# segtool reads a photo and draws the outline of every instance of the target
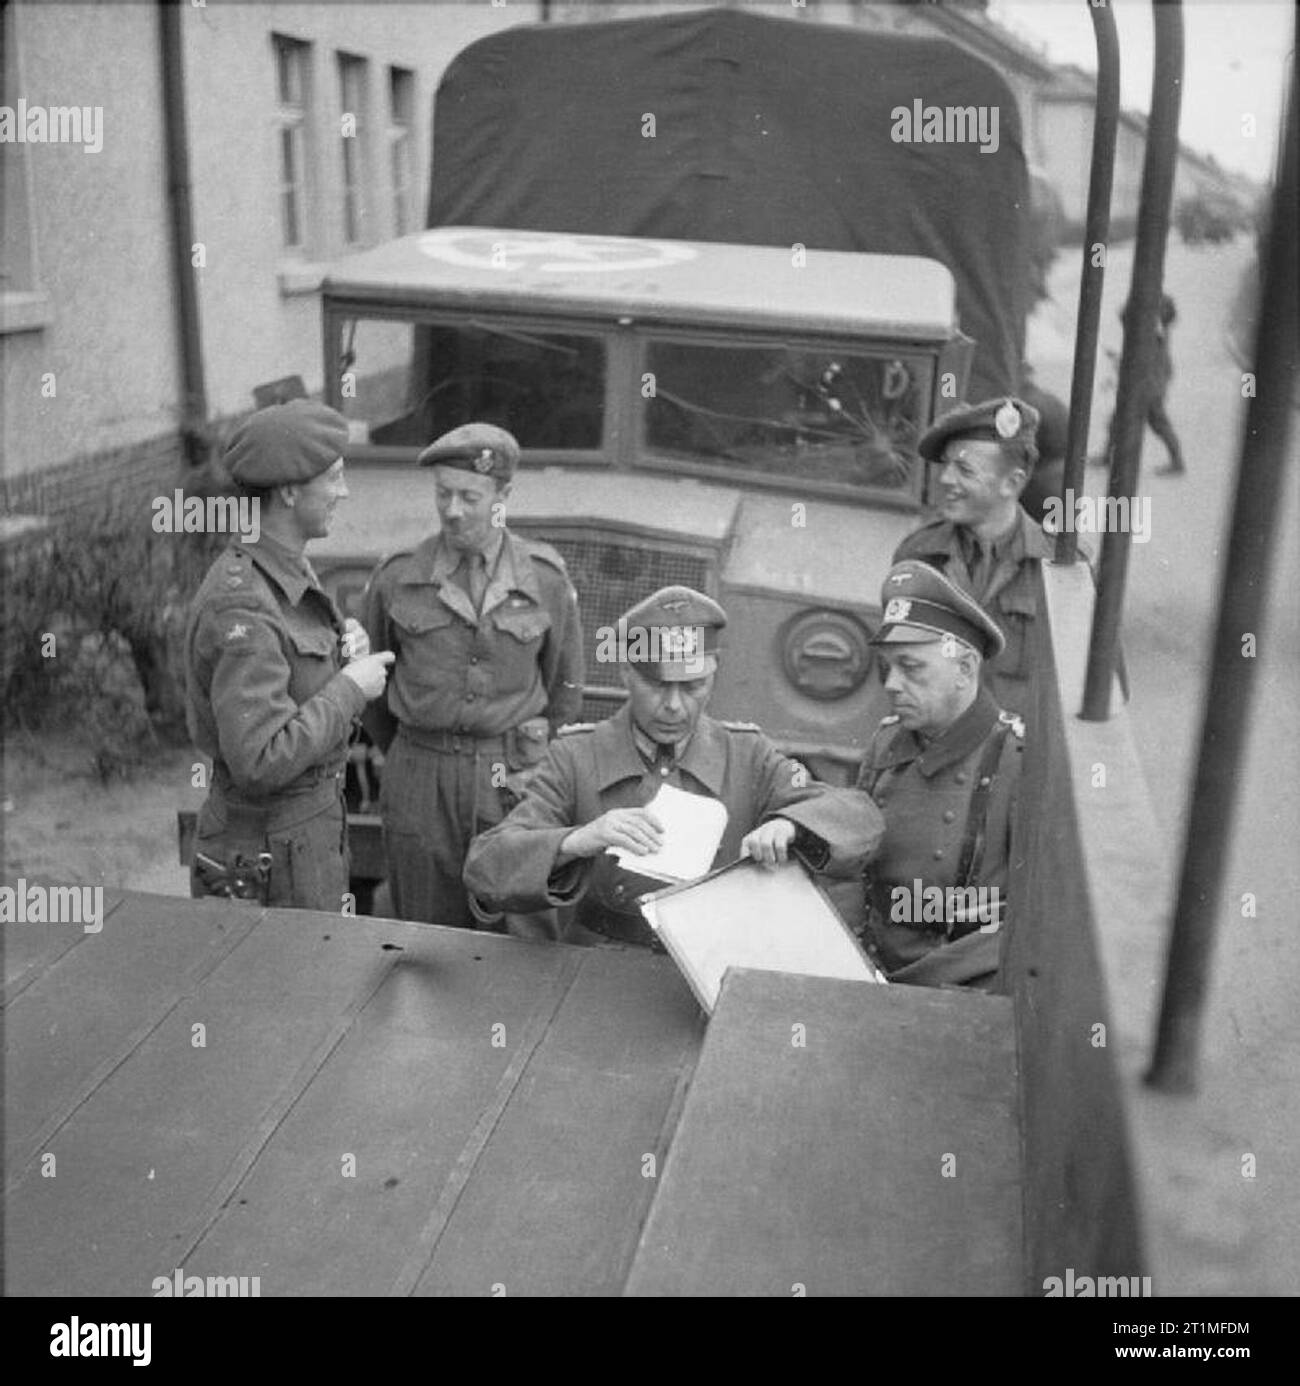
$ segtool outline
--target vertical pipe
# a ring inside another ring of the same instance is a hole
[[[185,12],[179,5],[162,0],[158,5],[166,164],[174,283],[177,299],[177,316],[182,384],[182,440],[187,460],[194,466],[205,459],[207,436],[207,404],[197,289],[191,256],[194,241],[181,26]]]
[[[1183,19],[1180,0],[1153,0],[1155,51],[1151,105],[1146,142],[1133,271],[1125,317],[1125,330],[1114,420],[1114,447],[1108,491],[1112,498],[1136,497],[1141,446],[1157,345],[1155,331],[1162,291],[1164,261],[1177,159],[1183,66]],[[1081,716],[1086,721],[1108,720],[1131,541],[1129,532],[1107,532],[1103,537]]]
[[[1083,492],[1104,276],[1104,263],[1094,263],[1094,246],[1107,247],[1119,111],[1120,61],[1116,27],[1112,7],[1088,4],[1097,50],[1097,75],[1090,177],[1084,235],[1077,325],[1070,399],[1067,445],[1061,495],[1061,516],[1073,515],[1072,498]],[[1076,560],[1078,537],[1073,525],[1068,525],[1056,536],[1055,562],[1067,565]]]
[[[1221,574],[1219,613],[1203,716],[1199,755],[1166,967],[1165,986],[1148,1084],[1169,1093],[1193,1093],[1197,1079],[1200,1031],[1225,867],[1256,673],[1256,659],[1244,657],[1243,635],[1261,630],[1272,553],[1276,544],[1298,362],[1296,306],[1300,291],[1295,250],[1299,233],[1294,74],[1292,64],[1283,125],[1283,150],[1275,188],[1254,348],[1255,393],[1248,403],[1229,540]]]

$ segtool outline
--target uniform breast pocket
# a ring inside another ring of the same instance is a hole
[[[332,626],[291,624],[288,629],[288,646],[291,671],[290,694],[299,704],[313,696],[333,677],[341,662],[338,652],[338,636]]]
[[[1032,628],[1036,613],[1036,605],[1032,593],[1020,593],[1012,587],[1004,591],[992,615],[1001,628],[1006,640],[1006,649],[996,662],[997,671],[1010,678],[1025,679],[1030,678],[1033,656],[1032,643]]]
[[[542,643],[551,624],[549,615],[537,606],[515,607],[506,606],[493,611],[491,619],[498,636],[494,640],[500,669],[500,690],[504,692],[527,687],[534,676]]]
[[[468,628],[452,611],[436,598],[420,602],[409,599],[394,602],[390,612],[396,652],[405,677],[430,687],[446,683],[449,673],[459,670],[464,661]]]

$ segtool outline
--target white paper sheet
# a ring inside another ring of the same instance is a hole
[[[697,880],[709,872],[725,831],[728,815],[725,805],[713,797],[689,793],[664,783],[647,806],[664,827],[664,844],[658,852],[640,856],[621,848],[608,848],[607,852],[616,857],[620,865],[640,875],[675,883]]]
[[[794,859],[772,870],[747,860],[729,866],[694,884],[657,893],[642,902],[641,910],[685,975],[705,1010],[712,1013],[727,968],[733,966],[884,983],[885,978],[877,971],[803,865]]]

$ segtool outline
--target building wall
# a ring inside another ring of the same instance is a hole
[[[6,206],[6,223],[25,215],[31,229],[35,288],[49,297],[36,329],[2,335],[4,474],[49,468],[80,452],[134,444],[176,428],[179,391],[168,245],[157,17],[152,5],[12,5],[16,90],[6,90],[5,104],[102,106],[102,149],[96,154],[74,144],[7,144],[3,155],[25,163],[28,207]],[[51,373],[54,398],[43,397]]]
[[[323,388],[318,284],[321,264],[348,254],[343,221],[342,104],[337,59],[340,50],[366,61],[369,111],[361,113],[362,156],[370,175],[362,246],[378,244],[396,235],[386,139],[389,66],[414,70],[412,227],[422,227],[427,203],[432,100],[447,63],[467,44],[492,31],[538,18],[539,6],[514,2],[502,7],[480,3],[348,5],[294,4],[208,5],[186,23],[186,59],[196,238],[207,247],[207,268],[198,273],[210,407],[220,417],[249,409],[253,386],[287,374],[301,374],[310,393]],[[310,190],[307,245],[301,255],[283,249],[274,33],[310,43],[311,86],[306,125]]]
[[[1038,162],[1063,199],[1067,229],[1078,232],[1084,225],[1092,148],[1093,107],[1091,98],[1075,100],[1045,100],[1040,102]],[[1119,235],[1130,235],[1135,225],[1140,192],[1145,143],[1141,130],[1122,120],[1117,134],[1111,208],[1112,231]]]
[[[341,103],[336,54],[341,50],[367,60],[373,130],[369,156],[374,179],[364,245],[393,235],[386,129],[388,65],[413,70],[412,226],[422,227],[427,197],[431,105],[441,72],[460,49],[485,33],[539,18],[538,3],[440,0],[437,4],[214,4],[181,6],[195,238],[207,263],[196,272],[210,415],[219,420],[251,410],[253,385],[297,372],[314,393],[323,385],[318,295],[320,263],[343,253]],[[141,458],[170,459],[180,420],[180,371],[170,251],[157,9],[152,4],[20,4],[13,11],[17,71],[6,86],[5,104],[102,106],[103,149],[93,155],[74,145],[5,145],[5,159],[17,150],[26,176],[37,288],[48,296],[45,309],[23,307],[30,329],[0,333],[3,373],[3,509],[43,508],[66,491],[80,468],[118,466],[135,475]],[[313,97],[305,117],[314,183],[313,234],[305,255],[285,255],[281,235],[278,102],[273,32],[312,44]],[[53,372],[55,398],[41,398],[42,381]]]

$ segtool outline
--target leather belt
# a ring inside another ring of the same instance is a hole
[[[419,748],[450,754],[504,754],[506,750],[505,734],[482,736],[466,733],[457,733],[413,727],[403,723],[399,725],[398,735]]]

